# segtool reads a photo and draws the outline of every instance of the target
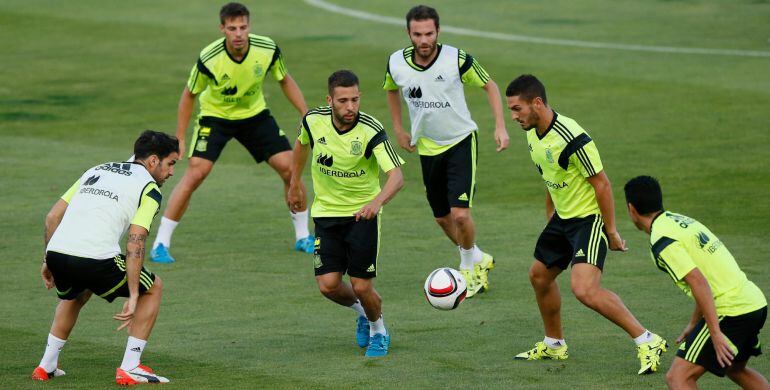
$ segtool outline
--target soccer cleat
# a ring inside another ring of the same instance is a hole
[[[542,341],[536,343],[534,348],[516,355],[513,359],[520,360],[564,360],[568,358],[568,349],[566,344],[560,347],[555,349],[548,346]]]
[[[488,274],[493,268],[494,270],[495,262],[492,256],[486,253],[482,253],[482,261],[478,263],[474,266],[474,273],[476,273],[477,278],[480,282],[482,287],[481,292],[486,292],[489,288]]]
[[[159,263],[174,263],[175,259],[171,256],[167,248],[161,243],[156,247],[151,250],[151,261]]]
[[[370,327],[368,319],[364,316],[359,316],[357,321],[357,325],[356,338],[358,346],[362,348],[366,347],[369,343],[370,335]]]
[[[366,350],[365,357],[382,357],[387,355],[390,342],[390,334],[385,335],[377,333],[370,338],[369,345]]]
[[[648,374],[656,372],[660,364],[660,357],[662,353],[667,351],[668,344],[667,344],[666,340],[656,334],[653,334],[653,340],[637,346],[637,356],[640,360],[641,366],[638,372],[639,375]]]
[[[132,370],[124,370],[120,368],[116,368],[116,383],[120,385],[132,385],[146,383],[156,384],[159,383],[167,383],[170,381],[166,378],[155,374],[151,368],[150,368],[141,364]]]
[[[43,367],[37,366],[33,371],[31,375],[31,379],[41,381],[47,381],[55,377],[59,377],[65,375],[64,371],[58,368],[51,372],[47,372]]]
[[[478,275],[474,270],[460,270],[461,274],[465,280],[467,289],[466,298],[470,298],[474,296],[478,293],[483,292],[482,288],[483,288],[482,282],[479,280]]]
[[[314,247],[315,239],[313,235],[310,235],[306,237],[297,240],[294,247],[296,251],[304,252],[310,254],[314,253]]]

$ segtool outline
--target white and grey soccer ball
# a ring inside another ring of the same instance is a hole
[[[443,267],[432,271],[427,278],[424,285],[424,293],[429,303],[434,307],[441,310],[452,310],[458,307],[461,302],[465,299],[467,292],[467,285],[465,279],[457,270],[447,267]]]

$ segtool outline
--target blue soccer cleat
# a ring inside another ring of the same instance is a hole
[[[297,251],[313,254],[314,252],[315,238],[312,234],[307,236],[296,241],[294,249]]]
[[[364,316],[359,316],[357,322],[356,339],[358,346],[362,348],[366,347],[369,343],[370,335],[370,327],[368,319]]]
[[[385,335],[377,333],[370,338],[370,342],[365,354],[365,357],[382,357],[387,355],[390,342],[390,334]]]
[[[175,259],[171,256],[166,247],[161,243],[156,247],[151,250],[151,261],[159,263],[174,263]]]

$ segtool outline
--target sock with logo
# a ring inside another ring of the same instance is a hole
[[[375,322],[370,321],[370,337],[372,337],[377,333],[384,335],[387,335],[387,331],[384,324],[383,316],[381,314],[379,318],[377,321],[373,321]]]
[[[58,362],[58,358],[60,351],[67,341],[60,339],[52,334],[49,333],[47,343],[44,354],[40,362],[39,366],[43,368],[47,372],[53,372],[57,367]]]
[[[296,212],[297,213],[291,212],[290,214],[295,231],[295,236],[297,241],[310,235],[308,227],[308,210],[304,210],[306,211]]]
[[[638,346],[644,343],[645,343],[649,342],[653,340],[653,333],[645,329],[645,331],[639,336],[635,338],[634,339],[635,344]]]
[[[566,345],[566,343],[564,339],[558,339],[545,336],[543,342],[549,347],[553,349],[557,349],[562,347]]]
[[[360,316],[362,316],[366,317],[366,315],[365,311],[360,302],[360,301],[357,300],[354,304],[350,306],[350,308],[357,312]]]
[[[170,241],[174,230],[179,223],[178,221],[174,221],[165,217],[161,217],[161,222],[155,241],[153,245],[154,250],[161,242],[166,248],[170,248]]]
[[[141,355],[147,342],[148,341],[139,339],[129,336],[128,339],[123,359],[120,368],[126,371],[132,370],[137,367],[140,363]]]

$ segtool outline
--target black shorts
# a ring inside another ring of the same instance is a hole
[[[581,218],[562,219],[555,212],[538,239],[534,253],[535,258],[543,263],[549,268],[556,266],[564,270],[571,264],[580,263],[586,263],[594,265],[602,271],[608,247],[606,233],[601,215],[596,214]]]
[[[761,356],[761,346],[759,338],[759,334],[766,320],[767,314],[767,307],[755,311],[734,317],[727,316],[719,318],[720,329],[733,345],[737,351],[734,358],[734,362],[745,362],[752,356]],[[705,320],[701,319],[688,335],[677,352],[677,356],[695,364],[702,366],[710,372],[721,377],[725,376],[727,367],[721,367],[717,360],[716,355]]]
[[[433,212],[434,217],[439,218],[448,215],[451,207],[467,208],[471,207],[476,188],[477,146],[477,132],[473,132],[464,139],[444,152],[433,156],[420,155],[424,186],[429,204]]]
[[[219,157],[228,141],[233,137],[241,143],[249,152],[257,163],[268,160],[272,156],[278,153],[292,149],[285,135],[267,109],[250,118],[239,120],[227,120],[214,117],[204,116],[200,118],[194,132],[189,154],[190,157],[198,157],[215,162]]]
[[[125,258],[122,254],[109,259],[92,259],[63,254],[49,250],[46,254],[46,263],[53,276],[59,298],[65,300],[72,300],[77,298],[83,291],[88,290],[110,302],[117,297],[129,297],[129,291],[127,281]],[[142,267],[139,280],[139,290],[140,294],[150,289],[154,282],[156,276],[146,268]]]
[[[355,217],[325,217],[313,218],[315,225],[315,244],[314,259],[315,275],[317,276],[332,272],[341,272],[357,278],[368,279],[376,277],[378,250],[379,252],[379,216],[373,219],[355,221]]]

